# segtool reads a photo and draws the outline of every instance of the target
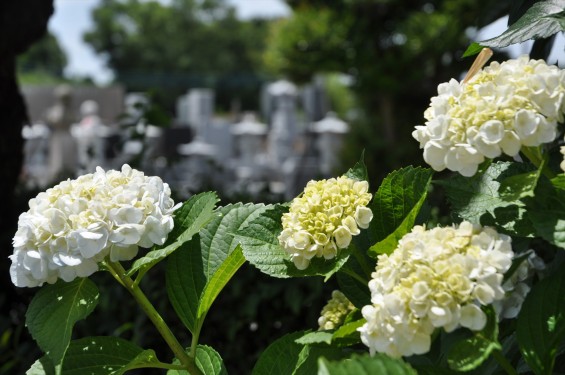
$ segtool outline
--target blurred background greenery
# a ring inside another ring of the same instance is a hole
[[[529,1],[465,0],[286,0],[292,11],[288,17],[277,19],[239,19],[232,5],[223,0],[173,0],[169,1],[101,0],[92,15],[95,27],[84,35],[84,40],[106,60],[116,82],[130,91],[149,91],[156,103],[172,118],[177,97],[191,87],[207,87],[215,89],[217,109],[228,112],[235,106],[242,110],[258,110],[261,87],[267,82],[283,77],[300,84],[322,76],[333,110],[352,125],[341,160],[344,170],[358,159],[360,150],[364,149],[372,187],[394,168],[422,163],[421,154],[411,136],[414,125],[423,123],[422,114],[440,83],[461,75],[473,62],[460,57],[479,29],[508,13],[512,6],[524,5]],[[17,90],[18,84],[95,84],[91,77],[66,77],[64,73],[67,57],[53,34],[47,32],[46,24],[54,9],[52,0],[4,0],[0,5],[0,129],[3,180],[0,193],[6,198],[0,221],[0,244],[5,255],[0,259],[0,374],[23,374],[41,354],[24,327],[24,312],[35,291],[14,289],[9,279],[7,256],[12,253],[11,239],[17,227],[17,214],[27,210],[27,201],[38,192],[16,187],[22,154],[21,127],[26,122],[25,107]],[[247,265],[239,271],[213,307],[203,330],[202,343],[213,346],[223,357],[231,374],[247,374],[262,350],[277,337],[298,329],[317,327],[317,316],[335,285],[317,279],[289,280],[270,279]],[[75,335],[117,335],[133,339],[142,346],[155,348],[161,360],[168,360],[169,354],[145,317],[119,287],[111,283],[108,275],[98,273],[94,277],[102,292],[100,305],[91,317],[77,326]],[[175,332],[185,332],[176,320],[164,293],[162,267],[157,267],[143,285],[149,296],[173,323]]]

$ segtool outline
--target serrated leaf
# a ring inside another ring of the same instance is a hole
[[[535,229],[538,236],[557,246],[565,249],[565,204],[563,198],[563,190],[551,188],[542,190],[538,193],[541,197],[535,201],[542,204],[530,208],[527,214]]]
[[[34,362],[30,369],[26,371],[26,375],[55,375],[55,370],[52,362],[48,356],[43,356],[43,357]]]
[[[241,227],[245,227],[249,221],[255,218],[269,207],[262,204],[236,204],[219,208],[216,215],[201,229],[199,234],[190,241],[185,243],[174,253],[169,257],[166,270],[166,281],[168,296],[179,317],[189,330],[194,333],[197,327],[219,293],[243,262],[243,257],[237,254],[230,256],[239,244],[233,234]]]
[[[506,201],[517,201],[527,197],[533,197],[540,175],[541,170],[538,170],[512,176],[505,179],[501,182],[499,190],[501,198]]]
[[[524,359],[536,375],[552,374],[558,348],[565,338],[565,272],[557,272],[535,284],[528,294],[521,308],[517,323],[517,339]]]
[[[317,346],[303,345],[296,342],[297,339],[304,336],[305,332],[301,331],[283,336],[275,341],[262,353],[252,371],[252,375],[290,374],[299,375],[310,375],[316,372],[318,358],[323,357],[333,359],[337,359],[342,358],[347,355],[341,349],[328,346]]]
[[[458,342],[451,349],[448,354],[448,363],[450,368],[457,371],[469,371],[477,368],[487,359],[494,350],[500,350],[501,346],[498,340],[498,324],[495,311],[491,306],[483,311],[487,314],[487,322],[485,328],[479,332],[477,332],[471,337]]]
[[[212,348],[208,346],[202,345],[198,345],[195,359],[197,367],[206,375],[227,375],[227,371],[224,364],[222,359],[218,353]]]
[[[302,345],[319,344],[331,344],[332,336],[333,336],[332,332],[326,331],[315,331],[311,332],[307,332],[301,337],[295,340],[295,342]]]
[[[200,296],[206,285],[206,278],[203,271],[202,256],[202,251],[200,247],[200,236],[196,235],[192,240],[181,245],[179,249],[169,256],[166,267],[166,288],[169,299],[173,307],[183,324],[194,334],[196,328],[198,307]]]
[[[392,233],[402,224],[404,220],[412,211],[414,207],[421,202],[422,197],[426,195],[433,174],[433,170],[417,167],[409,167],[391,172],[384,180],[375,195],[370,207],[373,211],[374,217],[369,228],[369,233],[373,244],[383,240]]]
[[[551,182],[556,189],[560,190],[565,191],[565,174],[559,174],[551,180]]]
[[[351,168],[345,173],[345,176],[351,179],[363,181],[368,181],[368,174],[364,161],[364,150],[361,154],[360,160]]]
[[[220,355],[211,347],[204,345],[198,345],[196,350],[195,359],[196,364],[200,371],[205,375],[227,375],[228,373],[223,361]],[[169,370],[166,375],[189,375],[188,371],[182,370]],[[174,362],[178,364],[178,359]]]
[[[197,317],[199,319],[205,316],[208,311],[220,292],[225,286],[237,271],[245,262],[241,247],[238,245],[235,250],[230,253],[213,275],[206,285],[202,294],[198,308]]]
[[[26,313],[26,325],[29,331],[39,346],[50,358],[57,372],[60,373],[62,362],[71,338],[72,330],[75,323],[89,315],[98,303],[99,293],[95,284],[87,278],[78,278],[71,282],[59,281],[55,284],[46,286],[39,290],[32,300]]]
[[[540,39],[547,38],[565,29],[562,22],[565,5],[565,0],[546,0],[537,2],[530,7],[524,14],[503,33],[500,36],[480,42],[481,45],[491,47],[505,47],[513,44],[520,43],[533,39]]]
[[[274,277],[280,278],[314,276],[323,276],[327,279],[341,268],[350,256],[350,251],[347,249],[341,249],[336,258],[330,260],[314,257],[306,270],[298,270],[292,262],[289,256],[279,244],[278,237],[282,229],[282,225],[281,218],[284,212],[288,212],[288,208],[281,205],[277,205],[261,213],[258,217],[236,233],[236,237],[241,244],[243,249],[243,254],[247,260],[262,272]]]
[[[323,358],[327,360],[339,360],[343,358],[346,358],[351,354],[341,349],[333,346],[312,346],[308,345],[304,346],[300,354],[300,359],[298,365],[298,367],[292,375],[311,375],[316,373],[318,369],[318,359]]]
[[[463,58],[473,56],[479,53],[484,47],[479,44],[480,43],[474,42],[472,43],[471,43],[462,56]]]
[[[367,321],[364,319],[361,319],[347,323],[346,323],[341,326],[333,333],[332,338],[332,342],[340,346],[350,346],[361,342],[360,333],[357,329],[361,327]]]
[[[457,219],[469,221],[476,224],[495,226],[500,231],[508,234],[526,237],[533,235],[534,229],[531,222],[526,216],[525,204],[521,200],[509,201],[501,197],[499,190],[502,182],[512,176],[531,171],[531,167],[523,163],[497,162],[491,164],[484,173],[469,178],[458,175],[454,175],[449,179],[436,182],[445,188],[446,194],[454,215]]]
[[[425,200],[433,172],[428,169],[424,169],[408,167],[391,173],[383,182],[377,193],[372,208],[374,213],[378,213],[373,221],[381,221],[374,224],[377,229],[377,239],[388,232],[388,234],[378,242],[369,248],[368,254],[374,258],[379,254],[390,254],[396,247],[398,242],[406,233],[410,232]]]
[[[169,235],[165,244],[154,249],[135,261],[132,267],[128,272],[129,276],[139,271],[143,273],[178,249],[182,244],[190,240],[214,215],[214,208],[218,200],[216,194],[212,192],[206,192],[191,197],[175,212],[174,227]]]
[[[63,375],[81,375],[85,374],[94,375],[120,375],[131,369],[151,366],[152,364],[159,363],[153,350],[144,350],[131,342],[117,337],[106,337],[90,337],[74,340],[70,343],[63,365]]]
[[[252,375],[288,374],[293,374],[298,365],[303,346],[295,342],[295,340],[303,336],[305,332],[301,331],[285,335],[271,343],[263,352],[259,358],[252,371]]]
[[[329,361],[324,358],[319,359],[318,375],[348,375],[352,374],[359,375],[371,375],[375,374],[384,375],[417,375],[416,371],[411,366],[399,359],[395,359],[381,354],[377,354],[371,357],[367,354],[365,355],[355,355],[344,361],[334,362],[336,361]]]

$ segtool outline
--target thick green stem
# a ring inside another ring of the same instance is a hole
[[[182,366],[192,374],[196,375],[201,373],[195,364],[194,358],[191,358],[185,351],[183,347],[176,338],[166,323],[145,295],[129,276],[126,275],[126,271],[119,262],[106,262],[106,265],[114,277],[129,291],[152,322],[180,362]]]
[[[507,374],[512,375],[517,375],[517,372],[504,356],[500,350],[495,350],[491,353],[495,359],[506,372]]]
[[[364,285],[369,283],[368,282],[368,281],[352,270],[348,268],[344,267],[340,269],[340,272],[343,272],[359,282]]]
[[[198,344],[199,337],[201,328],[202,328],[203,318],[197,323],[197,324],[192,336],[192,338],[189,356],[193,359],[194,359],[196,355],[196,351]]]
[[[542,154],[541,147],[522,147],[520,151],[521,151],[523,155],[527,157],[530,162],[539,169],[540,167],[542,172],[547,178],[551,179],[555,177],[555,173],[552,172],[547,166],[547,161]]]

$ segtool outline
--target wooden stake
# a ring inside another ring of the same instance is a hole
[[[489,48],[483,48],[476,58],[473,63],[462,82],[463,84],[468,82],[488,61],[493,55],[493,51]]]

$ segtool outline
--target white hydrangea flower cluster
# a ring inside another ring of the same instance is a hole
[[[468,222],[463,222],[457,227],[439,227],[427,230],[422,226],[417,226],[400,240],[397,248],[391,255],[379,255],[376,269],[369,284],[372,305],[363,306],[362,313],[367,322],[360,328],[362,342],[369,347],[371,353],[382,352],[394,357],[424,354],[430,350],[431,336],[436,328],[443,328],[448,333],[461,326],[476,331],[483,329],[487,319],[480,306],[486,306],[505,297],[505,292],[502,286],[503,275],[511,266],[513,255],[510,237],[497,233],[493,228],[476,226]]]
[[[14,251],[10,271],[12,282],[19,287],[30,287],[41,286],[44,282],[53,283],[59,278],[69,282],[77,277],[86,277],[98,270],[98,263],[108,255],[111,261],[129,260],[136,256],[139,247],[149,247],[155,244],[163,244],[173,227],[173,211],[177,208],[170,196],[170,187],[158,177],[149,177],[125,164],[120,171],[113,170],[105,171],[99,166],[95,173],[84,175],[74,180],[66,180],[31,199],[28,211],[20,215],[16,234],[13,239]]]
[[[521,262],[519,266],[507,280],[502,285],[506,295],[504,299],[493,302],[493,306],[499,319],[509,319],[516,318],[526,297],[530,290],[530,282],[534,275],[545,269],[545,263],[533,250],[529,250],[529,254],[527,258]]]
[[[332,330],[337,328],[342,325],[347,315],[355,309],[355,307],[343,293],[337,289],[332,292],[332,297],[322,309],[320,318],[318,319],[319,329],[322,330]]]
[[[548,65],[542,60],[530,60],[525,56],[500,63],[494,62],[479,72],[466,83],[461,83],[453,79],[438,86],[438,96],[432,98],[430,107],[424,113],[426,124],[418,126],[412,134],[424,150],[424,160],[436,171],[447,169],[458,172],[464,176],[471,176],[475,174],[479,165],[487,158],[494,158],[504,154],[511,156],[517,155],[522,146],[536,146],[553,141],[557,135],[557,123],[564,121],[565,103],[565,72],[557,67]]]
[[[342,177],[309,182],[301,196],[294,199],[291,204],[289,212],[284,214],[282,218],[283,229],[278,238],[280,243],[284,248],[297,268],[303,270],[307,268],[313,257],[323,257],[328,260],[336,257],[339,249],[348,248],[353,236],[360,234],[360,229],[367,229],[373,216],[371,209],[366,207],[373,196],[368,191],[368,183],[364,181],[359,181],[342,176]]]

